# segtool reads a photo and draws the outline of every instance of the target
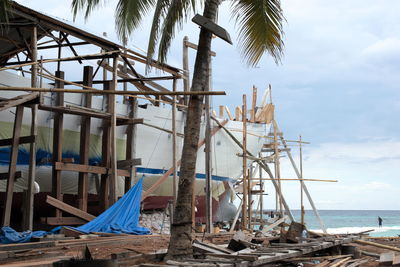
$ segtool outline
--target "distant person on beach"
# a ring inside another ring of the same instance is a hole
[[[378,221],[379,227],[383,227],[382,226],[383,219],[382,218],[378,216]]]

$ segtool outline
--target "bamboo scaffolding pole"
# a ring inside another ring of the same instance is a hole
[[[247,209],[248,201],[247,174],[247,122],[247,105],[246,96],[244,93],[243,97],[242,118],[243,131],[242,140],[243,162],[243,191],[242,212],[242,229],[244,229],[248,226],[247,223]]]
[[[23,91],[42,92],[54,93],[52,92],[72,93],[97,94],[100,95],[126,95],[130,96],[141,95],[151,95],[156,96],[169,95],[173,96],[182,95],[226,95],[225,91],[208,91],[210,92],[202,91],[196,91],[184,92],[180,91],[174,92],[143,92],[133,91],[111,90],[106,90],[108,91],[95,89],[89,90],[74,89],[52,88],[50,89],[46,88],[42,88],[20,87],[0,87],[0,91]]]
[[[72,60],[77,59],[82,59],[85,57],[91,57],[107,55],[110,55],[121,52],[119,51],[121,50],[116,50],[112,51],[106,52],[101,53],[91,54],[77,56],[71,57],[62,58],[52,59],[43,60],[42,63],[42,64],[46,63],[55,62]],[[21,67],[39,64],[39,62],[35,61],[36,62],[31,62],[14,65],[7,67],[0,68],[0,71],[6,70],[19,68]]]
[[[304,224],[304,217],[305,213],[304,206],[304,200],[303,191],[304,191],[303,187],[303,183],[301,182],[300,185],[300,193],[301,215],[301,224],[305,225]],[[304,181],[303,176],[303,167],[302,150],[302,138],[300,134],[299,139],[299,146],[300,164],[300,173],[301,181],[303,181]]]
[[[281,181],[304,181],[321,182],[338,182],[338,180],[331,180],[315,179],[306,179],[290,178],[280,178]],[[252,180],[255,181],[273,180],[275,179],[267,178],[257,178]]]

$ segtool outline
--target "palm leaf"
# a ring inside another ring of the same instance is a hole
[[[158,55],[158,59],[161,63],[166,61],[167,53],[171,44],[172,39],[175,35],[176,28],[181,29],[183,24],[191,14],[193,14],[196,10],[196,0],[172,0],[167,11],[166,10],[166,15],[163,24],[161,34],[161,38],[159,44]]]
[[[232,9],[233,17],[239,25],[239,48],[246,62],[250,66],[255,66],[260,60],[263,54],[267,52],[274,58],[276,63],[280,63],[284,44],[282,40],[283,33],[282,22],[284,19],[280,5],[280,0],[236,0],[232,5]]]
[[[71,5],[74,19],[75,19],[78,12],[85,9],[85,19],[87,19],[93,10],[101,4],[101,1],[99,0],[73,0]]]
[[[160,27],[162,19],[166,17],[166,13],[171,3],[171,0],[158,0],[156,4],[156,7],[154,12],[152,25],[151,29],[148,43],[147,56],[147,62],[149,63],[152,59],[155,52],[155,48],[160,34]],[[150,64],[147,64],[147,67],[150,67]]]
[[[145,16],[154,6],[156,0],[119,0],[116,8],[115,17],[116,27],[118,35],[122,40],[127,40],[129,36],[139,25],[141,21]]]

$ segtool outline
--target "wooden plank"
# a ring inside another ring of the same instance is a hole
[[[45,241],[41,242],[32,242],[28,243],[12,244],[0,245],[0,251],[4,251],[25,250],[30,250],[40,248],[44,248],[55,247],[56,243],[56,241]]]
[[[221,105],[219,107],[219,118],[222,119],[223,119],[224,115],[225,106]]]
[[[255,261],[259,258],[258,257],[257,255],[243,255],[237,254],[239,255],[234,254],[230,254],[216,253],[206,253],[207,256],[218,257],[232,259],[238,259],[246,261]]]
[[[128,170],[134,166],[141,165],[142,165],[142,161],[141,158],[130,158],[132,159],[121,160],[117,161],[117,165],[118,169],[121,169]]]
[[[237,121],[241,121],[240,116],[241,118],[241,114],[242,112],[240,107],[236,107],[235,110],[235,120]]]
[[[6,191],[6,197],[4,209],[3,211],[2,226],[9,226],[10,224],[11,213],[13,196],[16,169],[18,157],[19,140],[20,136],[23,116],[24,108],[21,104],[16,109],[13,132],[13,140],[11,148],[9,167]]]
[[[64,115],[61,113],[55,113],[54,116],[53,139],[52,167],[52,193],[53,197],[59,200],[62,200],[61,183],[61,171],[55,168],[55,163],[62,161],[62,154],[63,132],[63,123]],[[64,93],[60,92],[56,94],[55,105],[60,106],[64,106]],[[64,82],[60,80],[55,80],[55,86],[59,88],[64,88]],[[64,79],[64,72],[60,71],[56,71],[55,75],[57,78]],[[61,213],[60,210],[55,210],[55,217],[61,217]]]
[[[380,255],[379,262],[379,266],[392,266],[393,259],[395,255],[394,252],[388,252],[386,253],[381,253]]]
[[[91,118],[86,116],[81,118],[80,141],[80,164],[85,165],[89,165],[89,152],[90,138]],[[78,189],[78,208],[84,211],[87,211],[88,197],[88,190],[89,192],[88,183],[88,172],[79,172]],[[85,66],[83,74],[83,83],[84,85],[92,87],[93,66]],[[92,94],[87,94],[81,97],[85,97],[84,106],[87,108],[91,108],[92,102]]]
[[[400,255],[395,255],[393,259],[392,266],[395,267],[400,267]]]
[[[56,162],[55,167],[57,170],[70,171],[75,171],[85,173],[94,173],[103,175],[107,175],[110,173],[109,168],[104,167],[100,166],[83,165],[79,164]],[[120,169],[117,170],[117,175],[120,176],[130,176],[130,174],[128,170]]]
[[[86,212],[69,205],[61,201],[54,198],[49,195],[47,195],[46,202],[47,203],[58,209],[68,213],[84,220],[89,221],[93,220],[93,219],[97,217]]]
[[[24,136],[19,138],[18,140],[18,144],[25,144],[32,143],[36,141],[36,136],[31,135],[29,136]],[[0,140],[0,147],[3,146],[11,146],[13,141],[13,138],[6,138],[8,139],[4,139]]]
[[[46,218],[41,218],[43,222],[44,223],[50,225],[59,225],[63,226],[68,225],[82,225],[86,223],[87,223],[87,221],[76,217],[44,217]]]
[[[356,240],[353,242],[364,245],[369,245],[381,248],[388,249],[394,251],[400,252],[400,248],[399,248],[392,246],[385,245],[374,242],[362,240]]]
[[[143,193],[142,200],[142,201],[150,195],[155,190],[171,175],[174,170],[175,169],[171,168],[166,172],[165,172],[163,176],[158,179],[156,183],[153,184],[147,191]],[[225,121],[221,122],[219,126],[213,128],[210,134],[212,136],[216,134],[223,126],[227,124],[228,120],[223,120]],[[197,150],[198,149],[204,145],[205,141],[204,137],[202,140],[200,140],[197,146]],[[176,168],[179,168],[181,161],[182,160],[178,160],[176,166]]]
[[[0,180],[4,180],[8,179],[9,176],[9,172],[5,172],[7,173],[0,173]],[[20,171],[16,171],[14,175],[14,179],[17,179],[22,177],[22,172]]]

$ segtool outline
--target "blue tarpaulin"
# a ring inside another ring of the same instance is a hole
[[[141,199],[143,178],[141,178],[122,198],[100,215],[93,220],[82,226],[75,228],[79,231],[86,233],[94,232],[115,233],[120,233],[140,235],[146,235],[151,234],[149,229],[139,226],[140,205]]]
[[[84,233],[96,232],[111,233],[119,233],[141,235],[146,235],[151,234],[149,229],[139,226],[140,205],[141,199],[143,178],[141,178],[122,198],[100,215],[86,224],[76,228],[70,227]],[[41,231],[35,231],[17,232],[9,226],[0,228],[0,243],[4,244],[29,242],[32,237],[40,237],[49,234],[53,234],[59,231],[60,227],[56,227],[51,232]]]
[[[0,243],[2,244],[21,243],[28,242],[30,241],[32,237],[41,237],[54,232],[39,231],[33,231],[35,232],[29,231],[21,232],[17,232],[9,226],[5,226],[0,229]]]

